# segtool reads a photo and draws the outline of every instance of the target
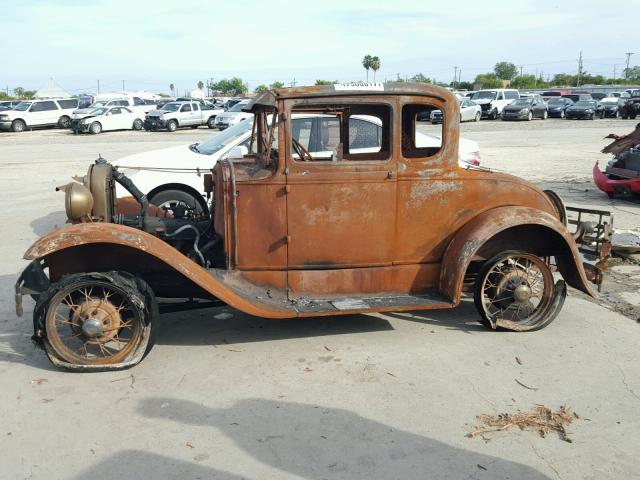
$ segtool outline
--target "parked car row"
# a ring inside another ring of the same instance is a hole
[[[610,94],[597,93],[591,94],[567,91],[544,92],[543,94],[531,93],[522,93],[514,89],[489,89],[465,93],[465,97],[458,94],[460,105],[460,122],[484,119],[521,120],[531,121],[536,118],[545,119],[550,118],[583,119],[610,118],[628,118],[635,119],[640,113],[640,91],[614,92]],[[430,118],[417,118],[421,121],[430,120],[432,124],[442,123],[443,119],[441,110],[432,111]]]

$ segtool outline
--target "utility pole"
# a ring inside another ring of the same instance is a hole
[[[461,78],[462,68],[461,66],[458,72],[458,86],[461,82]]]
[[[290,81],[290,86],[293,87],[295,87],[297,82],[296,81],[295,76],[292,81],[291,83]]]
[[[580,51],[580,53],[578,61],[578,67],[577,84],[578,88],[580,86],[582,73],[583,64],[582,55],[582,51]]]
[[[98,78],[97,83],[97,92],[99,95],[100,91],[100,81]]]
[[[458,68],[457,66],[454,66],[454,70],[453,85],[454,90],[456,87],[457,74]]]
[[[629,74],[630,57],[635,53],[633,52],[628,52],[624,54],[626,55],[626,60],[625,79],[627,79]]]
[[[522,77],[523,73],[523,65],[520,65],[520,77]]]
[[[122,80],[122,90],[124,93],[125,89],[125,82],[126,81]]]

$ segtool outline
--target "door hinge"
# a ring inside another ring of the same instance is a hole
[[[286,167],[284,171],[284,175],[287,176],[289,175],[289,167]]]

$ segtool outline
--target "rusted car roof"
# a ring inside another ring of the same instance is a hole
[[[270,110],[274,108],[278,99],[309,97],[344,96],[352,97],[356,95],[421,95],[439,98],[443,100],[453,101],[455,98],[452,93],[443,88],[423,83],[401,82],[370,84],[359,82],[324,86],[310,86],[274,89],[260,94],[249,102],[243,111],[255,113],[265,109]]]

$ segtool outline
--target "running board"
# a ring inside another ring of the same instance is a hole
[[[424,294],[388,294],[357,296],[338,296],[320,299],[301,297],[291,300],[292,304],[299,316],[335,315],[360,313],[417,310],[454,308],[454,304],[441,294],[436,292]]]

